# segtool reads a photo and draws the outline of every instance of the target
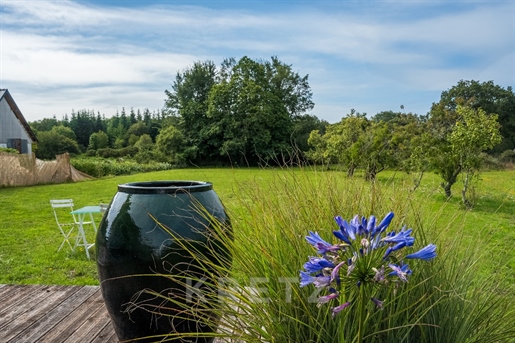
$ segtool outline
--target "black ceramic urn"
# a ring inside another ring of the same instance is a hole
[[[129,183],[118,186],[118,190],[102,219],[96,239],[97,263],[103,297],[117,335],[121,341],[153,342],[163,340],[162,335],[173,333],[192,333],[191,337],[186,340],[177,339],[171,342],[212,342],[210,338],[195,338],[195,333],[203,333],[216,330],[217,314],[210,315],[210,324],[187,316],[183,306],[168,300],[184,297],[186,290],[182,280],[191,275],[193,284],[209,277],[213,278],[216,273],[207,272],[205,263],[201,267],[197,256],[212,257],[211,267],[216,268],[217,264],[225,264],[221,270],[229,267],[231,258],[223,242],[217,240],[221,236],[208,232],[216,227],[230,233],[230,223],[223,206],[211,183],[194,181],[154,181]],[[216,307],[217,300],[211,298],[206,310]]]

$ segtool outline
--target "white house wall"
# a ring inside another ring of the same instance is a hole
[[[15,114],[11,109],[4,97],[0,102],[0,146],[6,146],[8,139],[21,139],[27,141],[27,145],[28,153],[31,154],[32,152],[32,140],[25,130],[23,126],[18,119]]]

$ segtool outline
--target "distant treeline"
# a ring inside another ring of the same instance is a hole
[[[239,60],[227,59],[218,67],[211,61],[197,62],[187,69],[177,74],[170,90],[165,90],[166,98],[162,111],[154,112],[130,109],[128,114],[125,109],[111,118],[86,110],[71,113],[69,117],[45,119],[30,123],[37,135],[39,142],[35,151],[38,158],[49,159],[62,152],[105,157],[132,157],[141,164],[151,161],[167,162],[176,165],[266,165],[297,161],[343,166],[351,176],[356,168],[364,170],[366,178],[373,179],[382,169],[391,168],[421,172],[431,170],[438,173],[446,180],[443,185],[447,195],[459,175],[477,170],[485,159],[481,154],[485,152],[507,160],[513,159],[515,144],[515,95],[510,87],[504,89],[491,81],[485,82],[462,80],[448,90],[442,92],[440,100],[432,104],[430,112],[424,115],[405,113],[402,105],[399,111],[383,111],[372,116],[352,110],[337,123],[331,124],[310,113],[314,106],[308,78],[293,71],[292,67],[273,56],[270,61],[256,60],[244,57]]]

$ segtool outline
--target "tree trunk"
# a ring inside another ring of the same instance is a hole
[[[354,165],[350,165],[347,170],[347,176],[349,177],[353,177],[355,169],[355,166]]]
[[[365,179],[368,181],[374,181],[376,177],[377,172],[377,168],[374,166],[366,169],[365,174]]]
[[[441,186],[444,190],[445,194],[447,198],[451,198],[452,194],[451,195],[451,190],[452,184],[448,182],[446,183],[441,183]]]
[[[452,194],[451,193],[451,189],[452,185],[456,183],[458,175],[459,175],[461,171],[461,167],[457,168],[459,169],[454,170],[454,171],[446,180],[444,177],[445,183],[441,183],[441,187],[444,189],[446,197],[449,198],[451,198]]]
[[[472,203],[468,200],[466,195],[469,185],[471,171],[467,171],[464,181],[463,188],[461,193],[462,195],[462,199],[463,203],[466,208],[470,208],[472,207]]]
[[[418,176],[416,177],[418,178],[414,178],[413,183],[414,181],[414,186],[412,190],[414,192],[420,186],[421,182],[422,179],[424,174],[424,170],[420,171]]]

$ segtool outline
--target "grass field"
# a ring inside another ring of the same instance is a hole
[[[83,206],[109,202],[117,190],[117,185],[128,182],[152,180],[199,180],[212,182],[216,191],[228,209],[229,214],[234,214],[234,228],[238,231],[238,218],[244,210],[242,190],[258,186],[261,197],[280,197],[281,193],[277,186],[281,179],[291,178],[300,172],[303,176],[302,180],[311,179],[315,188],[317,179],[329,176],[336,182],[347,179],[343,173],[334,171],[323,172],[293,169],[181,169],[98,179],[76,183],[0,189],[0,283],[34,284],[97,285],[98,281],[94,258],[87,260],[83,250],[72,253],[64,248],[60,252],[56,252],[62,240],[55,223],[49,201],[50,199],[73,198],[77,209]],[[482,273],[495,275],[510,283],[515,282],[515,254],[512,245],[515,241],[515,170],[486,172],[482,174],[482,180],[477,191],[477,202],[473,210],[465,210],[460,206],[459,185],[452,189],[456,196],[447,203],[439,188],[439,180],[435,175],[426,174],[421,185],[413,194],[408,191],[411,177],[401,173],[385,172],[378,175],[377,186],[386,198],[396,197],[396,203],[402,202],[404,197],[416,205],[421,216],[430,226],[435,239],[453,239],[458,234],[462,235],[463,250],[456,252],[464,254],[469,245],[484,245],[484,257],[480,262]],[[345,204],[334,204],[335,215],[346,213]],[[354,178],[352,184],[363,184],[362,178]],[[356,186],[354,192],[364,188]],[[498,266],[497,261],[502,261],[502,267]],[[95,240],[91,233],[89,240]],[[313,210],[313,216],[317,216],[317,212]],[[330,223],[332,218],[323,221]],[[454,225],[447,225],[451,220]],[[321,229],[313,226],[313,230]],[[366,216],[371,213],[361,213]],[[305,235],[306,231],[298,234]]]

